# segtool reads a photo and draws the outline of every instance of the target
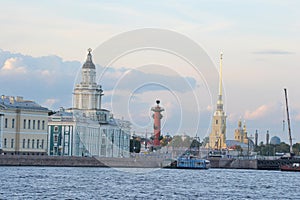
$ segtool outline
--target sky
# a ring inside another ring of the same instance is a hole
[[[213,77],[203,76],[202,67],[197,66],[200,71],[196,71],[179,56],[163,51],[145,49],[123,55],[109,64],[109,68],[98,81],[104,89],[103,107],[111,110],[116,117],[124,117],[132,121],[139,133],[152,131],[150,107],[155,106],[156,97],[161,100],[161,105],[165,108],[163,120],[163,133],[175,134],[182,133],[204,137],[209,133],[211,117],[216,103],[216,91],[220,52],[223,52],[223,70],[224,108],[227,114],[227,138],[232,139],[239,119],[245,120],[249,135],[259,132],[259,141],[265,141],[265,135],[268,129],[271,136],[279,136],[282,141],[288,142],[287,125],[284,131],[282,120],[286,118],[283,87],[288,89],[292,134],[294,141],[300,142],[300,108],[299,75],[300,14],[298,10],[300,2],[295,0],[281,1],[272,0],[258,1],[217,0],[213,1],[204,0],[174,1],[66,1],[12,1],[1,1],[0,14],[0,86],[1,94],[13,96],[23,96],[56,111],[60,107],[71,107],[73,86],[80,76],[80,68],[85,60],[88,48],[96,49],[93,53],[95,62],[105,55],[121,49],[121,44],[105,49],[103,44],[110,45],[128,32],[148,28],[160,29],[175,37],[185,36],[186,40],[171,40],[175,48],[179,49],[187,43],[197,44],[200,49],[197,53],[190,51],[193,62],[201,60],[199,65],[209,65]],[[105,68],[102,63],[98,63],[97,74],[101,74]],[[135,41],[132,37],[130,42]]]

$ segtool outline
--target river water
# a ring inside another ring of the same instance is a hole
[[[202,170],[188,170],[166,169],[150,170],[152,169],[129,169],[95,168],[41,167],[0,167],[0,199],[181,199],[287,199],[300,199],[300,173],[294,172],[247,170],[216,169]]]

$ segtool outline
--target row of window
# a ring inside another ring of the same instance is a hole
[[[41,143],[39,139],[38,138],[35,143],[35,140],[36,139],[27,139],[27,142],[26,139],[23,139],[22,144],[22,148],[25,149],[25,148],[29,149],[29,148],[33,149],[37,148],[35,149],[44,149],[44,139],[41,140]],[[8,143],[7,138],[4,138],[4,148],[8,148]],[[10,148],[14,148],[15,143],[14,139],[11,139]]]
[[[40,120],[29,120],[24,119],[23,122],[23,129],[31,129],[31,126],[33,130],[34,129],[41,130],[39,129],[45,130],[45,122],[43,119],[42,124]],[[15,128],[15,120],[13,117],[11,124],[11,128]],[[8,120],[9,119],[5,118],[5,125],[4,123],[5,128],[8,128]],[[35,122],[37,121],[37,123]]]

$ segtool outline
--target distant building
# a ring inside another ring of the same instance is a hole
[[[211,132],[209,136],[209,140],[208,147],[214,149],[218,149],[218,150],[227,148],[226,147],[226,115],[223,109],[222,90],[222,55],[221,53],[220,62],[220,66],[219,85],[219,92],[217,104],[217,109],[214,114],[212,122],[212,128]]]
[[[238,127],[235,131],[234,136],[235,141],[237,141],[241,143],[248,144],[248,140],[249,140],[245,122],[244,121],[244,125],[242,127],[242,123],[240,119],[238,122]]]
[[[50,155],[79,156],[119,157],[129,157],[130,133],[130,123],[127,121],[114,119],[108,110],[101,108],[101,99],[103,92],[100,85],[97,85],[96,80],[96,69],[92,59],[91,50],[89,50],[86,61],[82,67],[82,79],[80,83],[75,86],[73,97],[73,108],[66,110],[62,109],[53,115],[49,116],[48,133],[49,131],[49,147],[48,151]]]
[[[43,155],[47,153],[47,133],[48,113],[48,109],[41,106],[33,101],[28,100],[24,100],[23,97],[18,97],[6,96],[2,95],[0,101],[0,151],[5,154],[17,154],[30,155],[34,154],[39,155]]]
[[[281,142],[280,138],[276,136],[273,136],[270,141],[270,144],[273,145],[279,145]]]

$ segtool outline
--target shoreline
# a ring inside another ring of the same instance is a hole
[[[125,168],[177,168],[172,166],[173,160],[161,158],[145,157],[116,158],[100,157],[87,157],[65,156],[58,156],[36,155],[0,155],[0,166],[25,166],[48,167],[84,167]],[[264,160],[252,159],[245,159],[223,158],[208,158],[211,164],[211,168],[234,169],[242,169],[265,170],[280,170],[280,165],[291,164],[296,162],[300,163],[300,159],[295,158],[291,159]]]

